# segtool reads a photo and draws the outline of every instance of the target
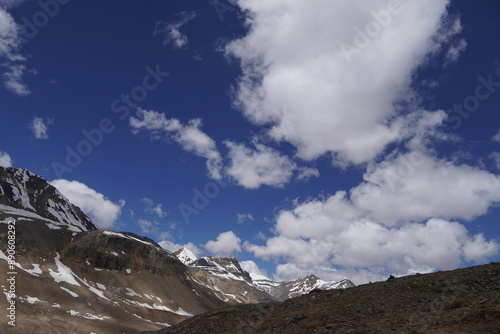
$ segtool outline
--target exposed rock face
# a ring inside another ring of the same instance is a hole
[[[176,253],[184,262],[152,240],[131,233],[99,230],[79,208],[69,202],[57,189],[41,178],[23,169],[0,167],[0,280],[4,294],[0,299],[0,308],[5,310],[13,299],[16,306],[16,327],[10,327],[5,321],[0,323],[0,333],[136,333],[146,330],[155,330],[176,324],[197,314],[223,307],[253,303],[275,301],[276,298],[256,286],[248,273],[243,271],[236,258],[220,258],[206,257],[198,259],[186,250]],[[8,258],[9,225],[15,225],[15,260]],[[11,297],[7,285],[7,272],[16,272],[16,297]],[[282,287],[282,295],[290,295],[287,291],[299,285],[303,291],[318,285],[307,279],[305,283]]]
[[[53,187],[41,178],[23,169],[0,168],[0,282],[7,282],[6,272],[16,271],[16,327],[9,327],[6,322],[0,322],[0,333],[137,333],[144,330],[154,330],[175,324],[196,314],[227,305],[258,302],[273,298],[254,287],[242,278],[241,269],[235,260],[219,262],[229,270],[233,267],[235,280],[227,279],[200,268],[187,267],[171,253],[149,239],[130,233],[99,230],[81,210],[72,204]],[[15,221],[15,264],[13,269],[9,268],[7,253],[9,221]],[[0,308],[6,309],[9,300],[5,283],[1,283],[5,298],[0,298]]]
[[[45,180],[25,169],[17,168],[6,168],[0,166],[0,211],[14,215],[21,213],[28,218],[34,218],[43,220],[55,226],[63,226],[77,232],[84,231],[96,230],[97,228],[87,216],[76,206],[72,204],[54,187]]]
[[[235,300],[239,303],[269,302],[275,300],[272,296],[256,287],[253,283],[249,273],[243,270],[236,258],[225,258],[203,257],[192,262],[190,266],[196,277],[210,289],[218,293],[219,297],[225,301]]]
[[[246,281],[249,283],[253,283],[249,273],[243,270],[240,265],[237,259],[233,257],[231,258],[225,258],[205,257],[202,258],[198,259],[191,263],[191,267],[197,267],[205,270],[214,274],[224,275],[228,275],[228,277],[234,276],[237,279],[241,279]]]

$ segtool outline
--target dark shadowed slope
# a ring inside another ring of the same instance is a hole
[[[491,334],[500,333],[500,262],[492,264],[438,273],[411,276],[340,290],[334,290],[312,293],[285,301],[267,304],[246,305],[226,308],[196,316],[173,327],[155,332],[159,334],[190,334],[201,333],[205,334],[284,333],[343,333],[355,334],[376,333],[411,333],[462,334],[466,333]]]

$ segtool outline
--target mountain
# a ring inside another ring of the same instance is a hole
[[[194,315],[223,306],[268,300],[270,296],[244,282],[247,296],[236,293],[237,285],[226,281],[223,289],[218,287],[219,277],[212,279],[209,273],[200,268],[187,267],[174,255],[161,247],[154,241],[131,233],[99,230],[81,210],[70,202],[46,181],[26,170],[0,167],[0,279],[5,298],[0,298],[0,308],[7,309],[11,302],[15,302],[16,326],[11,328],[6,321],[0,322],[0,333],[136,333],[146,330],[155,330],[175,324]],[[10,226],[15,226],[15,251],[8,252]],[[11,291],[6,283],[11,271],[15,273],[15,289]]]
[[[0,167],[0,281],[5,298],[0,298],[0,309],[15,308],[14,328],[6,321],[0,322],[0,333],[137,333],[143,331],[152,331],[174,325],[195,315],[230,306],[239,307],[245,304],[276,302],[278,298],[289,298],[318,287],[331,288],[328,284],[314,278],[293,282],[265,282],[252,279],[252,275],[243,270],[236,258],[197,257],[187,249],[181,249],[174,254],[164,249],[153,240],[132,233],[98,229],[87,216],[44,179],[24,169]],[[267,284],[277,289],[268,291],[263,287]]]
[[[50,228],[55,229],[66,228],[72,231],[77,232],[96,230],[98,229],[87,216],[76,206],[70,203],[58,190],[43,179],[25,169],[8,168],[0,167],[0,215],[7,216],[18,217],[22,221],[31,221],[35,220],[43,222]]]
[[[190,265],[192,263],[197,260],[197,258],[189,249],[185,248],[182,248],[173,253],[180,261],[186,265]]]
[[[190,263],[190,268],[197,273],[197,278],[210,289],[219,296],[222,300],[227,301],[233,300],[240,304],[259,302],[267,302],[274,301],[273,297],[267,293],[259,289],[254,285],[248,272],[242,270],[241,266],[236,258],[228,258],[202,257]]]
[[[197,259],[188,249],[181,249],[173,253],[183,262],[193,268],[200,269],[208,273],[211,278],[212,284],[216,285],[220,288],[226,286],[225,282],[239,282],[239,296],[243,293],[244,298],[236,298],[244,302],[248,293],[245,283],[273,297],[273,299],[281,301],[308,293],[314,290],[344,289],[355,286],[350,280],[343,280],[339,282],[329,282],[321,280],[316,275],[311,275],[291,281],[279,282],[274,281],[262,275],[244,271],[236,258],[224,258],[204,257]],[[230,295],[236,296],[233,288],[232,292],[226,292]]]
[[[188,334],[192,333],[215,334],[223,333],[232,334],[263,334],[282,333],[293,334],[316,333],[352,334],[371,333],[432,333],[436,334],[467,333],[499,333],[500,315],[500,262],[485,265],[429,274],[409,276],[350,288],[315,292],[304,295],[281,302],[235,306],[223,308],[198,315],[175,326],[154,332],[146,332],[142,334]]]
[[[269,292],[269,288],[265,284],[270,284],[270,282],[265,282],[259,281],[259,285],[264,285],[263,290],[269,293],[278,300],[282,301],[302,295],[310,293],[311,291],[320,290],[344,289],[356,286],[350,280],[344,280],[337,282],[332,282],[324,281],[313,275],[309,275],[292,281],[283,282],[273,287]]]

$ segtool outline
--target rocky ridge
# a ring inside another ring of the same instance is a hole
[[[213,334],[280,334],[284,333],[297,334],[327,333],[352,334],[379,333],[410,334],[496,334],[500,333],[500,262],[486,265],[422,275],[415,275],[344,289],[320,291],[279,302],[228,307],[198,315],[175,326],[154,332],[144,332],[144,334],[192,334],[196,333]]]

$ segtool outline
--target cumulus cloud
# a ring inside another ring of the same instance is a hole
[[[241,252],[241,239],[236,236],[234,232],[230,231],[220,233],[217,237],[215,241],[211,240],[207,242],[204,246],[204,248],[215,256],[221,257],[225,257],[230,256],[236,252]]]
[[[153,200],[148,198],[144,198],[140,201],[145,204],[145,210],[148,214],[149,213],[156,215],[159,219],[165,217],[168,213],[162,209],[162,204],[155,204]]]
[[[246,261],[241,261],[240,264],[241,268],[249,273],[253,273],[265,276],[265,277],[269,277],[268,276],[267,272],[263,269],[262,269],[253,261],[250,260]]]
[[[342,279],[341,275],[364,282],[382,277],[384,272],[400,275],[457,267],[462,261],[482,262],[499,253],[500,245],[494,240],[487,240],[482,234],[470,235],[465,226],[453,219],[469,220],[484,214],[500,202],[500,178],[487,171],[465,165],[458,165],[417,152],[397,155],[368,168],[362,183],[346,192],[341,190],[324,199],[314,199],[301,203],[295,203],[293,209],[283,210],[277,215],[274,230],[275,236],[266,240],[262,246],[245,241],[244,249],[265,260],[281,259],[286,262],[277,267],[276,277],[282,278],[308,271],[318,273],[330,279]]]
[[[9,154],[5,152],[1,152],[0,150],[0,166],[5,167],[12,167],[12,160]]]
[[[35,117],[31,123],[31,130],[32,130],[34,134],[36,139],[47,139],[49,138],[48,133],[48,125],[49,125],[53,124],[53,120],[49,119],[45,120],[43,118]]]
[[[188,37],[184,34],[180,32],[181,28],[192,20],[197,16],[195,12],[183,12],[176,14],[177,18],[175,21],[169,23],[158,21],[154,33],[155,36],[160,35],[164,35],[163,44],[165,46],[171,44],[173,48],[180,49],[185,48],[189,42]]]
[[[162,248],[163,248],[171,252],[174,252],[182,248],[184,248],[190,250],[196,257],[200,257],[203,252],[202,251],[199,247],[194,244],[190,242],[185,244],[180,244],[172,242],[174,241],[168,240],[164,240],[158,243]]]
[[[121,200],[116,203],[110,200],[102,194],[90,188],[81,182],[62,179],[58,179],[50,182],[50,184],[57,188],[69,201],[77,206],[88,216],[93,220],[93,222],[101,228],[109,228],[117,221],[120,215],[122,207],[125,205],[125,201]]]
[[[500,202],[500,177],[485,170],[465,165],[455,165],[449,161],[436,159],[418,152],[406,153],[391,159],[387,160],[368,170],[363,177],[366,181],[351,190],[351,199],[356,208],[370,218],[388,224],[392,224],[398,221],[419,221],[432,217],[438,217],[446,219],[459,219],[470,220],[486,213],[493,204]]]
[[[294,170],[296,169],[296,165],[288,157],[281,155],[278,151],[260,144],[255,144],[255,149],[250,148],[243,144],[239,144],[226,140],[225,144],[229,150],[228,157],[231,163],[227,168],[226,173],[238,182],[239,185],[249,189],[256,189],[263,185],[277,187],[281,187],[289,182]]]
[[[405,136],[401,122],[396,116],[402,114],[397,102],[409,98],[412,94],[410,87],[412,74],[428,55],[444,46],[445,42],[455,37],[460,31],[455,24],[444,24],[448,0],[402,1],[387,23],[379,24],[378,34],[362,45],[357,44],[359,32],[377,23],[376,15],[388,10],[388,1],[380,0],[358,3],[354,6],[347,0],[336,1],[322,0],[311,2],[294,2],[277,0],[257,1],[238,0],[234,2],[247,14],[248,35],[226,44],[226,54],[237,59],[241,65],[243,74],[237,84],[235,103],[249,120],[255,124],[270,126],[269,135],[276,140],[289,142],[296,147],[298,157],[310,160],[326,154],[332,154],[335,163],[341,165],[358,164],[370,161],[384,151],[388,144],[399,140]],[[348,60],[340,47],[344,42],[360,50]]]
[[[278,222],[281,228],[290,226],[294,233],[283,233],[267,240],[266,245],[260,246],[246,242],[244,248],[262,259],[282,259],[287,263],[279,265],[275,275],[281,279],[297,278],[297,272],[306,273],[314,273],[323,278],[338,280],[348,278],[358,283],[365,283],[369,280],[381,279],[391,273],[397,275],[406,275],[418,272],[430,272],[437,269],[455,269],[463,260],[483,263],[488,257],[498,254],[500,246],[495,240],[488,241],[481,235],[471,236],[463,225],[457,222],[452,222],[440,219],[431,219],[423,223],[407,223],[391,228],[381,224],[361,219],[352,223],[337,223],[334,217],[328,217],[333,221],[328,226],[317,222],[325,217],[325,212],[318,212],[316,216],[297,217],[293,220],[287,220],[286,213],[281,213]],[[298,223],[302,227],[301,231],[297,230]],[[316,226],[320,226],[319,230],[313,231]],[[334,268],[344,268],[339,271]]]
[[[222,161],[221,156],[216,147],[216,142],[201,130],[202,123],[200,119],[194,119],[189,121],[187,125],[183,125],[179,120],[174,118],[168,119],[164,113],[144,110],[139,108],[137,112],[137,117],[130,117],[130,125],[134,134],[144,131],[148,131],[150,135],[151,139],[159,139],[163,137],[168,140],[173,140],[179,144],[181,148],[196,155],[207,159],[207,167],[210,177],[217,179],[221,179],[221,167]]]

